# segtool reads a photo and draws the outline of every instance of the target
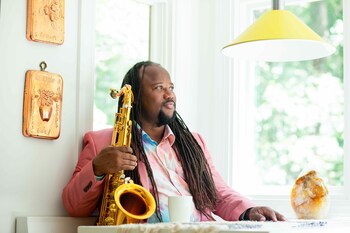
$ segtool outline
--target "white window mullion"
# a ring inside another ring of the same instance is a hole
[[[254,161],[255,151],[254,129],[255,119],[254,114],[255,104],[254,100],[255,92],[255,63],[249,62],[247,61],[235,60],[233,64],[233,72],[232,76],[233,82],[233,107],[232,111],[233,119],[233,124],[232,128],[233,134],[233,138],[232,149],[234,158],[232,162],[233,170],[232,168],[233,177],[232,184],[242,192],[248,194],[253,193],[257,185],[256,180],[257,174],[255,174]],[[263,2],[254,0],[252,1],[236,1],[236,4],[231,7],[235,8],[231,12],[235,12],[233,20],[235,21],[234,27],[238,29],[234,31],[235,37],[239,35],[244,30],[253,22],[252,11],[252,5],[254,8],[258,6],[261,7],[261,4],[266,5],[266,2]],[[247,168],[249,168],[249,175],[241,175],[247,173]]]
[[[160,64],[164,67],[171,73],[172,71],[172,40],[173,42],[172,34],[173,36],[172,29],[173,31],[172,22],[172,5],[170,1],[164,0],[160,1],[160,0],[151,5],[150,28],[150,60],[156,62]]]
[[[349,68],[348,64],[350,63],[350,8],[350,1],[346,0],[343,0],[343,10],[344,32],[344,87],[345,109],[344,115],[345,119],[344,147],[344,188],[346,199],[349,200],[350,198],[350,92],[349,94],[350,88],[350,75]]]

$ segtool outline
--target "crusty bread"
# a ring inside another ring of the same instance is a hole
[[[322,219],[326,217],[329,211],[328,190],[323,180],[318,175],[316,171],[312,170],[306,174],[298,178],[295,183],[291,193],[291,204],[294,211],[299,219]]]

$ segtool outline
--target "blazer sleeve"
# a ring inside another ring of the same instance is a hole
[[[76,166],[72,177],[68,183],[65,187],[62,194],[62,198],[63,204],[70,216],[79,217],[86,217],[91,215],[95,211],[98,206],[100,197],[103,191],[103,180],[98,181],[94,175],[92,161],[94,157],[98,154],[102,147],[108,145],[107,140],[100,138],[101,134],[95,135],[92,131],[84,135],[84,147],[81,153],[80,153],[78,162]],[[106,141],[105,143],[102,141]]]
[[[210,154],[202,137],[198,134],[194,133],[194,136],[201,147],[205,155],[213,177],[214,182],[216,186],[218,202],[214,211],[212,212],[227,221],[235,221],[239,220],[239,216],[247,209],[256,206],[251,201],[227,185],[218,171],[215,167],[213,163],[212,158]]]

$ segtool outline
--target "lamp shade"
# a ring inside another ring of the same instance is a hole
[[[298,61],[317,59],[328,56],[335,52],[335,48],[326,42],[311,29],[293,14],[286,10],[270,10],[258,18],[256,22],[249,27],[238,37],[228,45],[222,49],[222,53],[230,57],[240,58],[254,60],[275,62]]]

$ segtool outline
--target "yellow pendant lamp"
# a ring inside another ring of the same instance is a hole
[[[265,13],[257,19],[257,21],[249,27],[239,36],[233,41],[222,49],[223,54],[230,57],[261,61],[274,62],[301,61],[322,58],[330,55],[335,52],[335,48],[325,41],[310,28],[290,12],[286,10],[282,10],[283,6],[282,1],[272,0],[273,9]]]

